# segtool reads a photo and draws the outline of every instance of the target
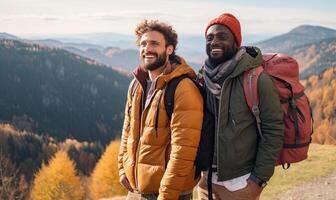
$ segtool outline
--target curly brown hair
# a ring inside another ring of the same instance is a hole
[[[169,57],[169,59],[174,59],[175,55],[175,52],[178,41],[178,37],[176,32],[172,27],[172,26],[164,22],[162,22],[158,20],[149,20],[145,19],[139,23],[135,30],[136,40],[136,45],[140,47],[140,40],[143,34],[150,31],[156,31],[161,33],[164,37],[166,42],[166,46],[171,45],[172,45],[174,49],[172,53]]]

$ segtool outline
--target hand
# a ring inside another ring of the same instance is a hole
[[[247,180],[248,185],[250,186],[252,190],[258,192],[256,193],[261,193],[263,189],[263,188],[259,186],[259,185],[249,178]]]
[[[125,174],[124,174],[120,176],[120,180],[119,180],[121,185],[129,191],[133,192],[133,190]]]

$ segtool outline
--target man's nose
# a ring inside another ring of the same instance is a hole
[[[215,36],[211,42],[211,46],[217,46],[219,41]]]
[[[143,50],[146,52],[144,53],[152,52],[153,51],[153,47],[150,45],[146,45]]]

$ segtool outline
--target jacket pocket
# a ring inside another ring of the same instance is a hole
[[[244,122],[253,120],[253,116],[251,112],[248,108],[246,109],[241,109],[243,108],[237,109],[239,108],[233,109],[233,108],[229,110],[229,112],[235,126],[236,126]]]
[[[127,157],[124,156],[123,159],[123,165],[125,173],[126,176],[130,183],[133,189],[134,187],[135,189],[134,174],[134,168],[135,164],[132,160]]]
[[[161,180],[164,174],[165,170],[163,166],[153,165],[141,163],[139,163],[138,166],[138,173],[139,171],[138,177],[138,181],[139,183],[138,188],[140,192],[149,193],[157,193],[159,189]]]

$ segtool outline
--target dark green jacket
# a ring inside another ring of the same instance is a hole
[[[252,52],[257,53],[257,55],[246,53],[228,78],[224,81],[219,102],[219,107],[218,126],[216,130],[216,150],[218,174],[218,181],[224,181],[241,176],[251,172],[252,176],[255,176],[261,180],[268,181],[273,174],[275,163],[283,144],[283,136],[284,132],[283,115],[277,91],[272,82],[271,77],[263,72],[258,79],[258,92],[260,100],[260,108],[261,127],[265,140],[259,140],[255,119],[248,106],[245,97],[243,87],[243,71],[260,66],[262,62],[262,56],[259,49],[253,47]]]

